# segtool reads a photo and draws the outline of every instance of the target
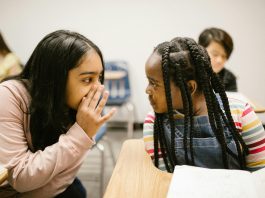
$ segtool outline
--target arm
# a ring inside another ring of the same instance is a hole
[[[155,117],[153,113],[149,113],[146,117],[144,122],[143,131],[143,138],[146,152],[148,153],[151,158],[154,164],[154,141],[153,137],[154,131],[154,123]],[[158,145],[159,153],[159,169],[163,170],[167,170],[166,169],[163,158],[162,159],[162,154],[160,150],[160,145]]]
[[[60,182],[58,181],[56,188],[72,182],[87,151],[94,143],[85,133],[81,127],[76,123],[71,127],[67,133],[60,136],[58,143],[52,145],[48,147],[43,151],[38,151],[33,153],[29,150],[28,141],[24,134],[29,132],[24,130],[23,124],[28,124],[24,122],[23,116],[28,116],[24,113],[27,110],[22,108],[24,100],[21,99],[17,93],[13,93],[6,87],[0,85],[0,146],[1,144],[0,153],[0,163],[4,165],[9,171],[8,181],[13,188],[20,192],[25,192],[40,188],[51,182],[56,181],[57,175],[60,179]],[[63,173],[69,171],[67,175]],[[55,189],[50,188],[51,191]]]
[[[248,169],[252,171],[265,167],[265,132],[261,122],[249,104],[246,104],[241,116],[242,130],[241,134],[243,139],[248,147],[249,149],[249,155],[246,156],[246,160]]]
[[[229,78],[229,82],[228,80],[226,85],[225,83],[225,90],[228,91],[237,92],[238,91],[237,86],[236,78],[231,78],[230,80]]]

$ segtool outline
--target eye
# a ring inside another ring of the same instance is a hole
[[[154,88],[158,87],[157,86],[157,84],[151,81],[149,81],[149,84]]]
[[[217,57],[219,55],[217,53],[213,52],[210,54],[214,57]]]
[[[86,78],[82,80],[84,81],[82,82],[87,83],[89,83],[93,80],[90,78]]]

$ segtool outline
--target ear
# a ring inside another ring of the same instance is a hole
[[[194,94],[197,90],[197,86],[198,86],[196,81],[195,80],[191,80],[187,82],[188,87],[191,94],[191,95],[195,95]]]

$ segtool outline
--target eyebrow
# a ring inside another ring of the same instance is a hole
[[[102,74],[103,72],[103,70],[99,72],[99,73],[94,71],[84,72],[80,73],[79,76],[84,75],[93,75]]]
[[[148,79],[157,83],[159,83],[159,81],[154,79],[150,77],[147,77]]]

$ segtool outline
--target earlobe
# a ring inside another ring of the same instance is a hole
[[[192,95],[196,92],[197,88],[197,82],[194,80],[190,80],[190,82],[189,80],[187,84],[191,95]]]

